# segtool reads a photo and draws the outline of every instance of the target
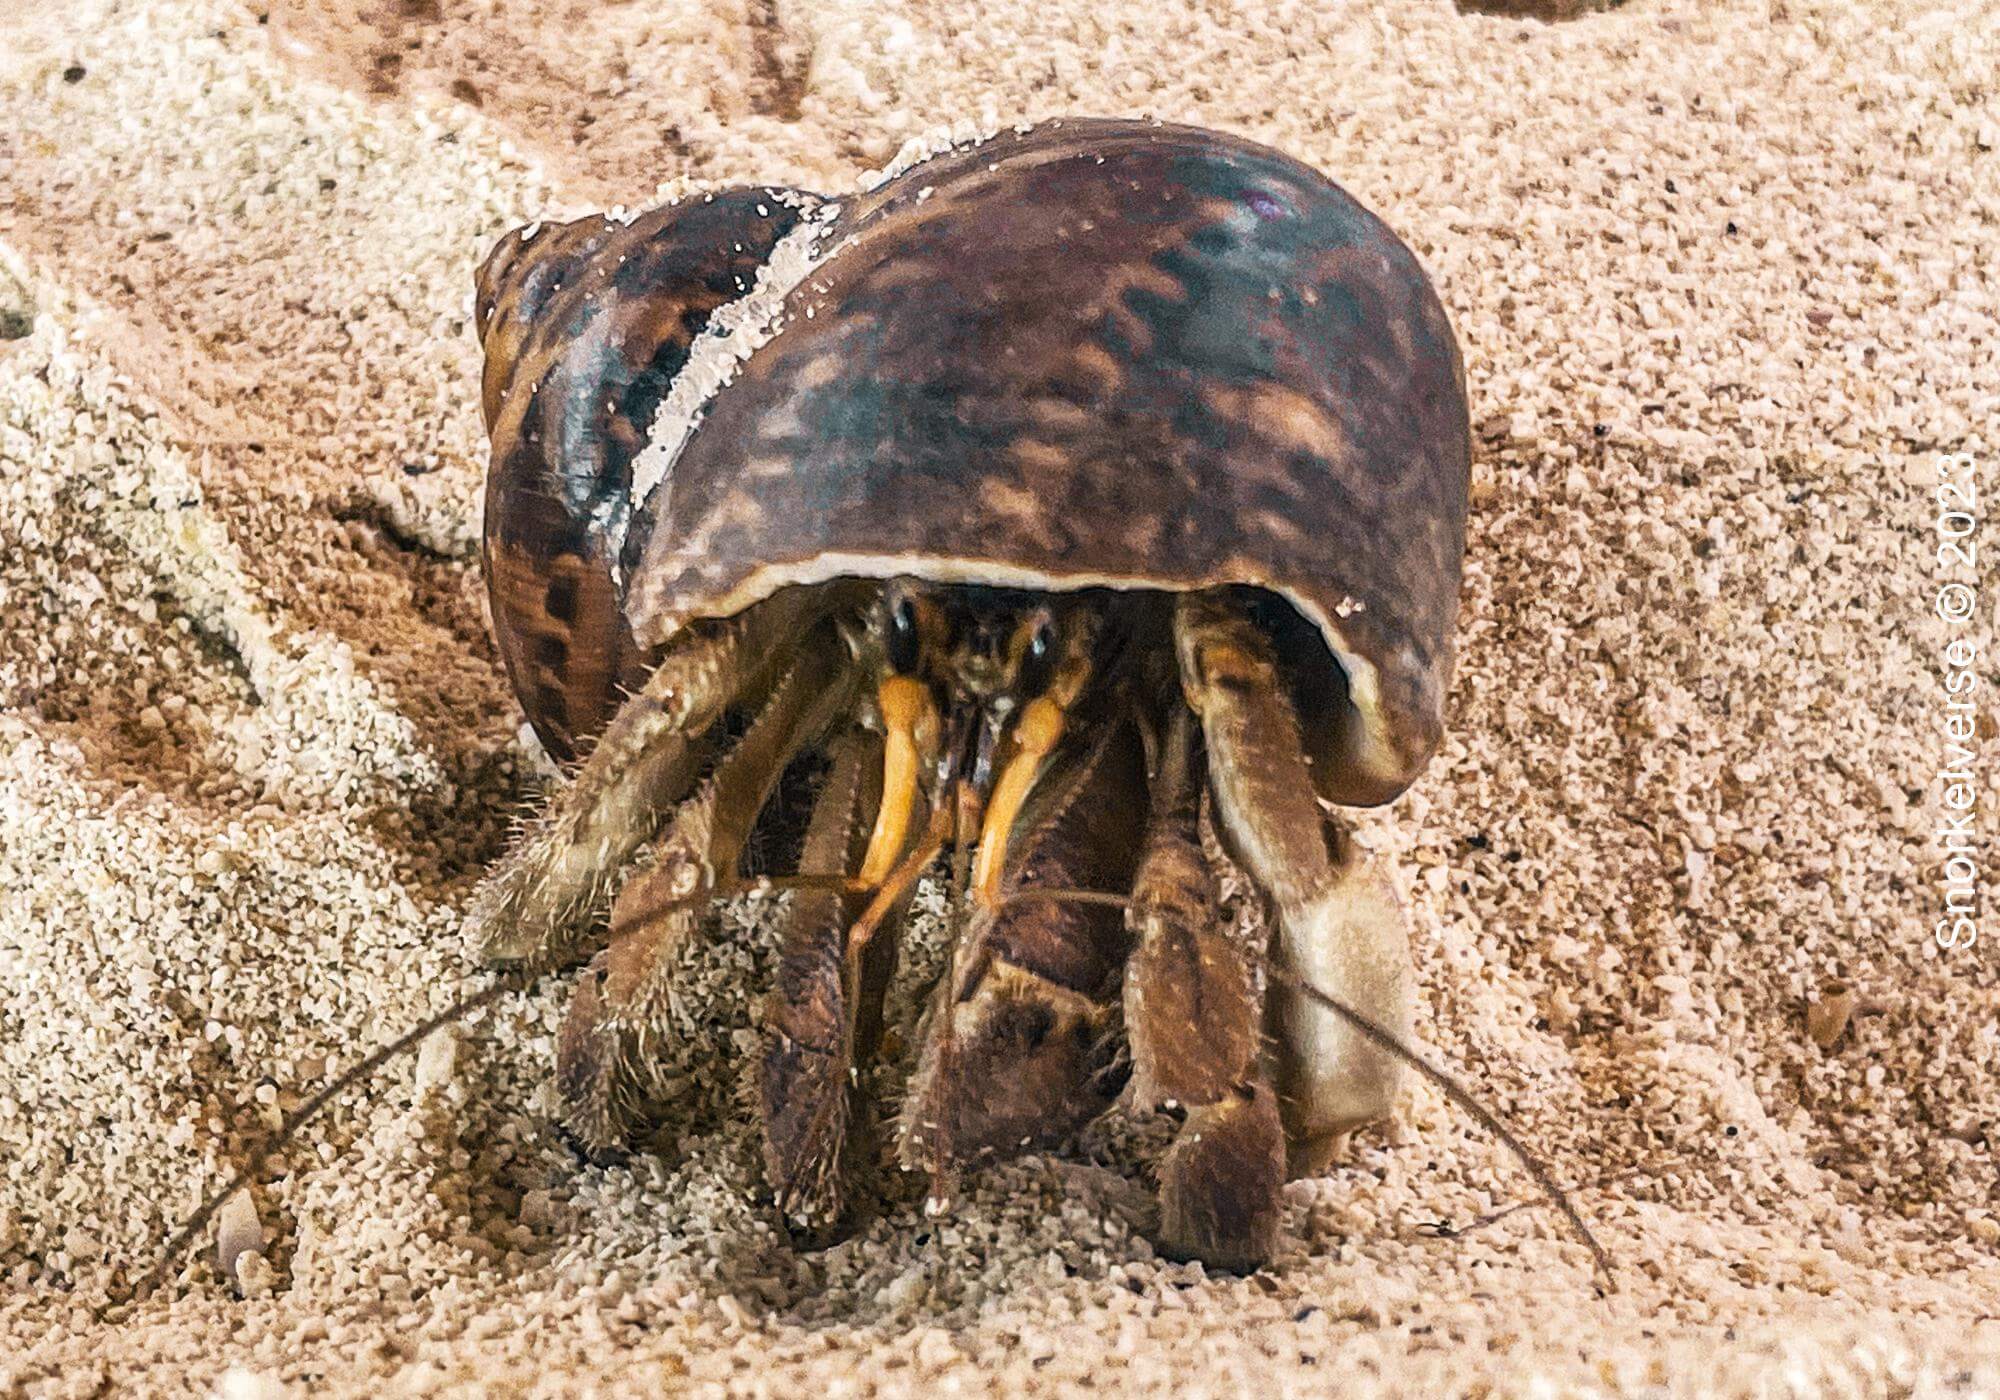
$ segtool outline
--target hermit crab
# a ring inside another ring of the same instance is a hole
[[[782,781],[812,790],[791,888],[757,1076],[769,1186],[786,1216],[820,1226],[840,1219],[863,1142],[856,1070],[877,1052],[902,916],[922,875],[946,862],[961,918],[884,1145],[944,1196],[967,1163],[1060,1141],[1124,1095],[1186,1115],[1160,1166],[1162,1245],[1225,1267],[1255,1267],[1272,1250],[1283,1180],[1321,1167],[1336,1137],[1389,1111],[1400,1062],[1303,988],[1311,983],[1396,1035],[1410,1019],[1407,936],[1394,894],[1334,812],[1396,798],[1439,743],[1463,546],[1470,441],[1463,371],[1450,324],[1416,259],[1383,223],[1320,173],[1273,150],[1217,132],[1147,121],[1063,119],[956,144],[838,201],[790,188],[731,188],[626,217],[531,227],[503,237],[477,276],[484,414],[493,446],[483,541],[494,626],[513,684],[540,740],[572,773],[481,889],[470,917],[491,961],[539,970],[587,961],[558,1042],[556,1073],[566,1126],[589,1149],[615,1148],[645,1116],[675,960],[711,901],[736,891]],[[1208,850],[1217,842],[1267,908],[1269,966],[1227,936]]]

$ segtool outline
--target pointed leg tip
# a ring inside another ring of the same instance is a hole
[[[841,1192],[841,1174],[836,1169],[773,1182],[774,1203],[787,1236],[805,1248],[826,1248],[851,1233],[847,1202]]]
[[[1401,1062],[1389,1060],[1371,1067],[1359,1066],[1351,1076],[1324,1076],[1297,1086],[1294,1097],[1285,1100],[1283,1112],[1288,1180],[1316,1177],[1351,1159],[1354,1134],[1370,1125],[1384,1123],[1393,1116],[1397,1089],[1401,1082]]]
[[[1277,1246],[1285,1165],[1285,1143],[1272,1094],[1261,1085],[1217,1105],[1194,1109],[1161,1167],[1161,1251],[1170,1258],[1201,1261],[1209,1267],[1234,1272],[1252,1272],[1266,1264]]]
[[[479,958],[486,966],[498,969],[522,967],[532,960],[537,950],[546,940],[532,930],[513,923],[481,929],[476,923],[470,933],[477,945]]]
[[[773,1053],[766,1061],[761,1108],[765,1175],[788,1228],[811,1236],[837,1229],[843,1212],[842,1188],[850,1149],[848,1119],[851,1111],[845,1074],[830,1064],[829,1071],[810,1076],[782,1072],[798,1068],[799,1059],[782,1054],[782,1043],[774,1043]]]
[[[1177,1234],[1164,1224],[1157,1249],[1160,1256],[1176,1263],[1200,1263],[1208,1272],[1241,1275],[1252,1275],[1267,1266],[1276,1248],[1276,1232],[1275,1227],[1263,1238],[1227,1239],[1205,1237],[1190,1227],[1187,1234]]]
[[[824,1216],[816,1211],[781,1211],[781,1222],[786,1238],[795,1248],[809,1252],[829,1249],[849,1238],[853,1232],[844,1215],[837,1210]]]
[[[575,1129],[567,1118],[558,1117],[551,1126],[556,1138],[579,1162],[598,1168],[620,1166],[631,1159],[631,1150],[622,1143],[603,1145]],[[588,1129],[593,1125],[584,1125]]]
[[[630,1138],[634,1120],[621,1089],[630,1072],[619,1029],[609,1022],[602,992],[603,955],[598,956],[578,982],[557,1038],[555,1079],[563,1129],[595,1160],[613,1160],[612,1154],[622,1154]]]
[[[465,915],[464,927],[467,938],[478,947],[482,958],[488,965],[518,963],[531,955],[536,945],[535,929],[528,927],[521,918],[521,900],[517,886],[520,882],[504,870],[487,879],[476,892]]]

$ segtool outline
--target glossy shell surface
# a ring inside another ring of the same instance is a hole
[[[1439,738],[1463,548],[1469,441],[1463,371],[1450,323],[1414,255],[1373,215],[1320,173],[1267,147],[1211,131],[1138,121],[1066,119],[943,152],[835,205],[777,205],[771,191],[734,191],[591,235],[583,223],[542,235],[481,274],[485,336],[514,322],[522,346],[487,387],[496,458],[487,529],[497,623],[527,640],[557,621],[552,600],[514,604],[524,621],[499,621],[506,589],[566,589],[557,560],[577,559],[576,601],[562,624],[571,656],[616,632],[629,659],[696,617],[730,615],[782,586],[846,575],[897,575],[1049,588],[1263,586],[1307,622],[1278,636],[1325,796],[1344,802],[1387,801],[1419,772]],[[764,279],[762,344],[725,364],[727,382],[703,399],[697,421],[656,413],[659,384],[704,351],[682,342],[741,280],[755,279],[758,247],[788,268]],[[511,661],[518,681],[542,657],[557,688],[575,684],[546,641]],[[520,291],[553,259],[572,271],[539,308]],[[553,695],[572,744],[590,706]]]
[[[798,222],[801,198],[789,190],[741,189],[693,198],[625,222],[599,215],[560,225],[536,225],[504,236],[489,255],[477,278],[476,322],[487,356],[481,403],[493,447],[484,509],[484,561],[496,635],[517,694],[550,753],[567,760],[600,729],[642,667],[644,652],[633,639],[619,554],[631,535],[634,458],[645,445],[658,412],[715,310],[743,298],[775,244]]]

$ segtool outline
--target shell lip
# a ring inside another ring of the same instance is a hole
[[[883,580],[908,576],[939,584],[967,584],[1056,592],[1101,588],[1129,591],[1187,592],[1210,585],[1171,577],[1087,571],[1058,572],[963,555],[828,552],[804,559],[760,566],[722,590],[669,608],[643,596],[633,598],[633,626],[648,646],[662,645],[690,621],[736,615],[787,587],[816,585],[843,579]],[[1420,774],[1435,746],[1440,717],[1415,714],[1399,721],[1384,700],[1381,668],[1340,615],[1330,614],[1298,588],[1246,574],[1213,579],[1214,586],[1239,585],[1264,589],[1288,603],[1316,628],[1333,659],[1345,675],[1352,718],[1350,759],[1357,788],[1371,795],[1355,805],[1376,805],[1398,796]]]

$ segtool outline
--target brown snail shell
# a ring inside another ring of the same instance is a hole
[[[620,224],[588,219],[497,250],[481,274],[480,312],[490,363],[485,403],[496,449],[485,536],[496,625],[525,707],[553,751],[566,756],[610,711],[620,679],[689,619],[731,615],[788,584],[895,575],[1049,589],[1259,587],[1289,605],[1268,612],[1324,798],[1362,804],[1390,800],[1418,774],[1440,738],[1463,546],[1470,443],[1462,363],[1447,316],[1415,257],[1382,222],[1319,172],[1264,146],[1211,131],[1141,121],[1063,119],[947,151],[837,205],[791,191],[733,189]],[[705,375],[698,393],[660,413],[674,377]],[[719,311],[735,302],[741,328],[726,344]]]

